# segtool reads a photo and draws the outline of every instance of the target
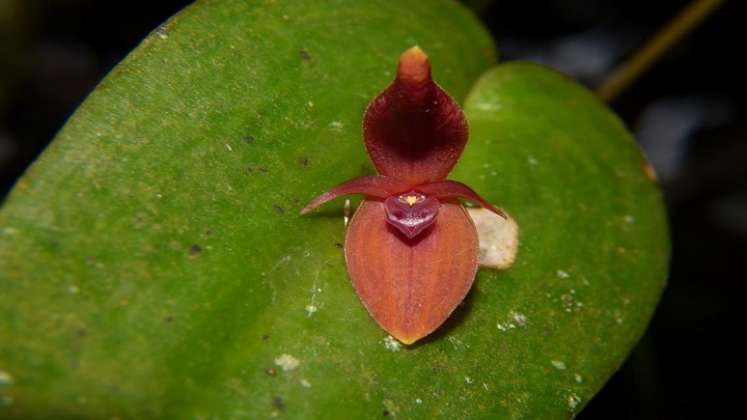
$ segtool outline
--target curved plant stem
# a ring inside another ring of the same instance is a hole
[[[725,0],[693,0],[676,16],[665,25],[638,50],[612,72],[606,80],[597,88],[596,93],[603,101],[608,102],[612,101],[623,91],[632,84],[643,74],[665,53],[682,39],[722,4]]]

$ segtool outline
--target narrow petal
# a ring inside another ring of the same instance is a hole
[[[435,224],[427,231],[413,239],[408,238],[386,222],[384,205],[381,201],[365,200],[353,217],[347,233],[345,248],[346,263],[355,290],[371,315],[383,329],[402,342],[410,344],[429,334],[441,325],[464,298],[471,287],[477,270],[478,240],[475,227],[462,205],[447,203],[442,204]]]
[[[495,207],[466,185],[456,181],[447,180],[421,185],[415,188],[426,196],[432,196],[439,199],[448,198],[462,198],[479,204],[483,207],[497,214],[505,219],[508,219],[507,215],[500,209]]]
[[[303,215],[311,211],[321,205],[338,197],[349,194],[361,194],[382,199],[408,189],[409,184],[399,179],[393,177],[375,176],[367,176],[349,180],[337,186],[315,198],[305,207],[299,212]]]
[[[369,155],[380,174],[396,176],[411,181],[413,185],[441,180],[447,176],[463,151],[468,135],[467,121],[457,103],[432,80],[428,57],[416,46],[401,54],[396,80],[370,103],[364,118],[364,138]]]

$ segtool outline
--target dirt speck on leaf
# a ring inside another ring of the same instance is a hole
[[[278,410],[282,410],[285,408],[285,404],[283,398],[280,396],[274,396],[272,400],[272,406]]]
[[[189,255],[193,257],[197,256],[198,255],[202,252],[202,248],[201,246],[197,244],[192,244],[194,245],[191,245],[188,251]]]

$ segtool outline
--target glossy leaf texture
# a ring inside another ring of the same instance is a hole
[[[360,304],[344,268],[343,200],[312,215],[296,215],[306,202],[339,181],[375,173],[361,144],[362,116],[368,102],[392,80],[391,64],[405,48],[418,44],[430,54],[436,80],[459,101],[494,60],[490,38],[471,15],[452,2],[412,1],[405,7],[392,1],[255,2],[227,0],[197,2],[154,32],[93,93],[9,195],[0,217],[0,418],[380,418],[385,415],[407,418],[564,418],[577,412],[620,364],[647,324],[664,281],[667,254],[666,226],[659,192],[643,173],[644,162],[623,126],[585,90],[546,69],[520,64],[503,65],[481,77],[465,104],[472,137],[451,179],[463,181],[509,212],[520,224],[521,243],[515,267],[503,272],[480,271],[471,292],[445,325],[421,343],[406,348],[386,337]]]

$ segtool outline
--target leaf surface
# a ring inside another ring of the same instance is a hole
[[[643,174],[643,160],[622,125],[584,90],[545,69],[519,64],[504,65],[481,78],[466,105],[472,138],[454,174],[519,221],[522,241],[515,266],[506,272],[481,271],[467,300],[432,338],[409,348],[388,340],[357,299],[346,273],[343,258],[343,205],[340,201],[309,217],[296,215],[306,202],[330,186],[350,178],[374,173],[362,142],[361,120],[367,103],[390,82],[398,54],[416,43],[429,53],[436,82],[459,101],[494,60],[492,41],[471,15],[452,2],[412,1],[406,3],[376,1],[276,2],[198,1],[157,30],[101,83],[13,190],[0,216],[0,418],[379,418],[383,416],[459,418],[567,417],[581,408],[624,358],[646,325],[663,284],[667,251],[666,226],[659,191]]]

